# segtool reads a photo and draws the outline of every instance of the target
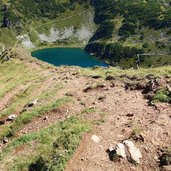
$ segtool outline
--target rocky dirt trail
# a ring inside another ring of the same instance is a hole
[[[74,73],[75,72],[64,68],[55,72],[61,75],[55,79],[62,80],[63,88],[56,93],[55,97],[61,98],[65,96],[71,96],[74,102],[67,105],[58,110],[50,112],[43,116],[34,120],[30,123],[25,125],[20,131],[19,135],[27,133],[35,132],[56,122],[64,119],[72,115],[88,109],[93,110],[91,113],[87,112],[83,112],[81,116],[84,119],[91,121],[100,121],[101,124],[96,124],[95,129],[90,133],[84,135],[80,144],[73,157],[69,162],[65,171],[106,171],[111,170],[116,171],[155,171],[160,170],[159,163],[159,159],[158,161],[160,150],[171,146],[171,112],[171,106],[168,104],[163,104],[159,103],[155,106],[149,106],[148,100],[143,97],[142,90],[126,90],[124,83],[119,81],[106,81],[102,78],[95,79],[91,77],[84,77]],[[106,152],[110,146],[115,147],[116,144],[128,139],[131,139],[141,151],[143,157],[140,165],[133,164],[124,159],[117,162],[110,161],[108,153]],[[100,139],[99,144],[91,140],[93,135],[97,135]]]
[[[84,135],[79,147],[67,166],[66,171],[97,171],[106,171],[110,170],[117,171],[123,171],[127,170],[134,171],[156,171],[161,169],[158,167],[159,163],[158,159],[159,155],[158,153],[160,149],[171,146],[171,112],[171,105],[163,105],[159,104],[157,107],[149,106],[147,101],[141,91],[125,91],[124,85],[115,83],[114,87],[108,83],[105,87],[99,90],[95,90],[85,93],[77,92],[77,94],[81,99],[86,101],[86,105],[104,112],[107,114],[103,122],[100,126],[96,126],[95,130],[92,133]],[[125,160],[121,160],[121,162],[114,162],[109,160],[109,156],[106,151],[110,146],[114,147],[118,143],[130,138],[133,140],[141,151],[143,156],[142,164],[135,166],[137,165],[132,164]],[[91,138],[93,134],[97,135],[100,139],[99,143],[92,141]],[[96,116],[92,115],[84,116],[90,119],[92,119]],[[135,132],[138,135],[134,135]]]

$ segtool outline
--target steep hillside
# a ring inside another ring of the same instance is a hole
[[[58,46],[67,47],[71,46],[78,47],[85,47],[86,51],[93,54],[97,57],[113,65],[119,65],[123,67],[135,67],[137,63],[144,67],[147,67],[171,64],[171,47],[170,43],[171,35],[170,28],[171,12],[170,1],[162,0],[158,1],[144,0],[119,1],[115,0],[82,0],[78,1],[74,0],[63,0],[37,1],[33,0],[29,1],[10,0],[10,1],[0,1],[2,27],[0,30],[0,38],[2,49],[4,44],[10,46],[16,47],[18,45],[30,49],[49,46]],[[138,58],[137,54],[141,54]]]
[[[113,67],[107,68],[103,68],[85,69],[77,67],[55,67],[39,61],[31,57],[20,50],[14,52],[7,51],[1,56],[0,71],[0,166],[0,170],[5,171],[61,171],[66,169],[67,171],[84,170],[97,171],[112,170],[143,170],[158,171],[167,166],[167,158],[161,160],[160,157],[165,153],[169,156],[169,152],[171,139],[170,128],[171,124],[170,113],[171,93],[169,88],[171,85],[171,67],[164,67],[152,69],[128,70],[121,70]],[[115,161],[110,161],[110,156],[106,151],[110,146],[114,146],[118,143],[127,139],[133,141],[140,150],[143,155],[141,164],[137,165],[121,158]],[[101,139],[97,141],[92,139],[93,134]]]
[[[144,0],[146,1],[138,0],[121,1],[105,0],[94,0],[92,4],[95,10],[95,23],[100,25],[100,27],[95,34],[91,39],[86,47],[87,51],[114,65],[120,64],[122,66],[134,67],[136,64],[137,54],[142,54],[144,53],[149,55],[140,56],[139,63],[143,66],[151,66],[166,65],[171,63],[170,50],[170,40],[171,36],[170,31],[171,24],[170,22],[171,16],[171,12],[170,1],[152,1]]]
[[[61,46],[85,46],[96,30],[96,26],[93,21],[94,16],[94,12],[88,1],[87,2],[81,1],[68,1],[70,0],[62,1],[57,1],[53,0],[47,1],[24,1],[12,0],[5,3],[0,3],[2,11],[1,10],[2,25],[0,39],[1,42],[6,44],[9,46],[17,45],[19,44],[26,48],[34,48],[40,46],[48,46],[52,45]]]

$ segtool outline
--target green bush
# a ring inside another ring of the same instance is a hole
[[[171,103],[171,94],[167,88],[162,88],[158,90],[153,98],[152,102],[154,103],[157,102]]]

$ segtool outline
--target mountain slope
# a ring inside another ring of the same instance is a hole
[[[85,50],[99,58],[113,65],[119,65],[125,67],[135,67],[138,61],[143,67],[166,65],[171,64],[170,49],[171,45],[170,44],[171,34],[170,29],[171,25],[170,21],[171,17],[171,13],[170,0],[166,1],[134,0],[129,1],[93,0],[71,1],[67,0],[34,1],[36,0],[26,1],[11,1],[7,1],[3,7],[4,2],[0,1],[0,5],[3,10],[1,11],[2,27],[0,30],[0,42],[12,46],[22,45],[26,48],[34,48],[50,46],[58,46],[69,47],[67,46],[85,47]],[[148,54],[146,55],[141,55],[139,59],[136,54]]]
[[[113,0],[94,0],[90,1],[76,0],[1,0],[0,4],[2,9],[1,14],[2,27],[0,29],[0,39],[3,52],[0,56],[0,171],[68,171],[83,170],[87,171],[122,170],[139,171],[146,170],[157,171],[170,170],[171,162],[170,156],[171,140],[171,105],[171,66],[165,66],[145,69],[141,68],[136,70],[132,69],[123,70],[118,67],[103,68],[99,67],[90,68],[70,67],[56,67],[31,57],[26,49],[40,48],[50,46],[84,46],[89,42],[85,49],[103,60],[115,65],[126,67],[134,66],[138,53],[157,53],[157,56],[140,56],[140,65],[146,66],[157,65],[169,65],[170,57],[166,55],[158,56],[158,54],[170,54],[170,1],[166,1],[136,0],[123,1]],[[129,140],[135,144],[142,154],[140,165],[134,161],[118,156],[112,148],[125,140]]]
[[[161,169],[158,163],[158,159],[165,148],[170,148],[170,142],[171,138],[170,131],[170,105],[171,99],[166,86],[171,86],[171,67],[165,67],[149,69],[131,70],[122,70],[113,67],[107,68],[103,68],[85,69],[77,67],[55,67],[37,60],[17,49],[16,55],[12,55],[10,60],[6,61],[4,57],[0,64],[0,130],[0,170],[7,171],[22,171],[26,170],[43,171],[49,170],[54,171],[68,170],[69,171],[78,169],[89,170],[115,170],[119,169],[128,170],[152,170],[157,171]],[[142,164],[136,165],[125,161],[121,163],[118,161],[114,162],[110,160],[106,151],[109,146],[115,146],[116,143],[126,139],[131,139],[139,147],[143,155]],[[90,139],[93,133],[100,137],[101,141],[98,145]],[[16,115],[14,120],[8,119],[11,114]],[[38,99],[38,103],[30,105],[32,101]],[[156,85],[150,90],[151,81]],[[79,145],[82,135],[83,139]],[[68,167],[66,167],[69,160],[70,160]],[[160,101],[167,103],[157,103]],[[161,88],[164,89],[161,93]],[[76,149],[75,155],[73,155]]]
[[[153,54],[155,55],[141,56],[140,62],[144,66],[148,66],[166,64],[170,64],[171,60],[170,56],[170,40],[171,36],[170,32],[171,22],[170,24],[171,12],[170,1],[143,1],[139,0],[123,1],[93,0],[93,5],[95,9],[95,22],[100,25],[100,27],[90,41],[86,48],[87,52],[94,53],[98,57],[114,65],[119,65],[132,67],[136,65],[137,54],[147,53],[145,54]],[[162,53],[162,57],[160,56]]]

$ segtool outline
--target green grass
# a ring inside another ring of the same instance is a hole
[[[78,145],[83,132],[90,130],[90,125],[76,117],[72,117],[62,122],[60,122],[48,128],[40,130],[39,132],[29,134],[21,136],[10,143],[1,153],[0,169],[5,168],[10,171],[11,170],[15,171],[22,170],[28,170],[28,168],[34,165],[37,165],[37,171],[44,170],[60,171],[64,170],[67,162],[70,158]],[[15,151],[20,148],[25,148],[24,153],[17,152],[19,153],[14,156]],[[47,169],[43,169],[43,167],[46,168]]]
[[[1,87],[0,98],[4,96],[6,93],[22,84],[22,85],[26,85],[28,83],[33,81],[34,80],[41,79],[40,76],[40,72],[42,72],[42,70],[37,70],[37,72],[36,73],[27,66],[22,62],[18,60],[11,59],[11,60],[2,64],[0,64],[0,83]]]
[[[34,101],[33,97],[30,96],[30,95],[34,89],[37,87],[33,84],[34,85],[30,86],[29,87],[25,89],[20,91],[20,92],[13,96],[9,103],[8,102],[8,106],[1,112],[1,117],[3,117],[12,114],[10,113],[15,113],[17,109],[20,109],[21,110],[24,105],[32,101],[33,99]]]
[[[40,92],[38,92],[39,88],[42,85],[40,84],[48,78],[44,78],[41,80],[39,80],[39,82],[32,84],[28,87],[26,89],[22,90],[12,97],[12,98],[8,104],[8,106],[1,112],[1,116],[0,117],[3,117],[8,115],[12,113],[14,113],[18,110],[22,110],[23,106],[34,100],[35,99],[39,99],[40,102],[41,100],[41,105],[44,105],[44,103],[48,102],[48,103],[52,101],[53,99],[54,94],[55,94],[63,87],[62,84],[58,83],[54,83],[49,89],[43,90]],[[34,99],[33,98],[34,95]]]
[[[6,136],[13,133],[19,129],[24,124],[31,121],[32,119],[41,115],[60,106],[61,105],[71,101],[69,98],[65,98],[57,99],[58,92],[63,86],[60,80],[52,82],[52,84],[46,86],[41,90],[41,86],[51,77],[56,77],[56,73],[50,74],[44,74],[46,70],[46,65],[38,66],[33,70],[28,64],[26,58],[24,62],[17,59],[11,59],[10,61],[0,64],[0,86],[1,90],[0,93],[0,100],[3,100],[5,98],[7,93],[9,94],[16,91],[13,95],[8,101],[6,105],[0,114],[0,118],[6,117],[11,114],[18,114],[19,116],[15,122],[10,124],[5,125],[1,125],[1,130],[0,137]],[[34,100],[34,99],[38,99],[39,101],[38,105],[32,108],[27,112],[19,114],[22,110],[25,105],[30,102]]]
[[[151,76],[151,74],[157,77],[158,76],[164,76],[171,75],[171,67],[169,66],[162,66],[164,67],[148,68],[141,68],[137,70],[135,69],[128,69],[124,70],[119,68],[120,67],[112,67],[105,69],[100,67],[96,69],[92,69],[86,68],[82,69],[81,67],[80,72],[80,74],[84,76],[96,76],[98,75],[103,77],[104,78],[109,75],[115,76],[118,77],[122,75],[134,76],[141,77],[145,77],[150,74]]]
[[[25,124],[27,124],[33,120],[34,118],[39,117],[49,112],[57,109],[65,105],[66,103],[71,102],[71,99],[67,97],[66,97],[59,99],[56,101],[55,102],[44,105],[39,106],[35,108],[30,111],[27,112],[27,111],[18,116],[14,123],[12,125],[5,129],[6,130],[0,133],[0,137],[10,136],[14,136],[17,131]]]
[[[0,28],[0,42],[1,42],[6,45],[6,46],[11,47],[15,44],[16,38],[14,31],[12,29],[4,28]]]

